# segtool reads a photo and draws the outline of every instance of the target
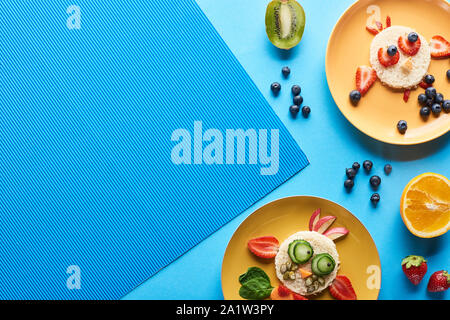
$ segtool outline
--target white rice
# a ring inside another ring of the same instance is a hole
[[[302,295],[312,295],[320,293],[330,285],[336,277],[340,265],[339,256],[335,244],[332,240],[325,236],[316,232],[302,231],[294,234],[285,240],[281,245],[275,259],[275,267],[277,276],[284,286],[285,286],[292,291]],[[323,253],[327,253],[332,256],[336,263],[335,269],[328,275],[322,277],[325,281],[324,285],[322,285],[315,291],[308,293],[305,283],[306,279],[302,279],[298,269],[296,272],[296,280],[284,280],[280,270],[280,266],[288,262],[292,262],[288,254],[288,248],[290,243],[296,240],[304,240],[310,243],[314,251],[314,255],[307,263],[299,266],[300,268],[311,271],[311,262],[313,257],[318,254]]]
[[[421,41],[421,47],[419,51],[416,55],[411,57],[413,67],[409,72],[402,67],[403,63],[410,57],[402,53],[402,52],[398,46],[398,40],[400,36],[407,37],[410,32],[417,32],[410,28],[402,26],[391,26],[376,35],[372,42],[370,50],[370,62],[372,66],[376,71],[378,77],[381,81],[384,84],[395,89],[411,89],[416,87],[427,73],[431,59],[431,53],[429,45],[427,41],[422,35],[418,34]],[[397,47],[400,54],[400,59],[397,64],[386,68],[378,61],[378,52],[380,48],[386,48],[391,45],[395,45]]]

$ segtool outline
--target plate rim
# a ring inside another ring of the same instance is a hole
[[[439,132],[427,138],[414,141],[406,141],[402,142],[398,141],[392,141],[388,138],[378,137],[372,134],[367,133],[364,129],[358,126],[352,121],[347,116],[343,111],[337,102],[330,85],[329,72],[329,68],[331,68],[330,57],[330,44],[332,39],[335,36],[337,27],[348,13],[351,10],[360,3],[365,2],[374,1],[372,0],[357,0],[347,8],[341,15],[335,24],[329,37],[327,44],[325,59],[325,70],[328,88],[334,101],[340,112],[348,122],[362,133],[371,138],[378,141],[392,145],[403,146],[410,146],[423,144],[434,140],[447,134],[450,130],[450,128],[444,132]],[[436,0],[442,2],[447,2],[449,1],[443,0]]]
[[[223,286],[224,280],[224,261],[227,253],[229,249],[231,240],[233,239],[235,235],[242,226],[249,218],[260,210],[272,204],[294,198],[312,198],[317,200],[329,202],[334,204],[340,207],[349,213],[357,222],[361,224],[368,234],[374,245],[377,256],[378,263],[380,268],[380,288],[377,289],[377,295],[376,300],[378,300],[381,289],[382,283],[382,267],[379,253],[377,245],[368,229],[365,226],[352,212],[343,206],[336,202],[322,197],[309,195],[294,195],[276,199],[267,203],[260,207],[256,209],[245,218],[239,225],[235,230],[232,235],[228,242],[222,259],[221,276],[221,286],[222,294],[225,301],[230,299],[226,299],[224,290]]]

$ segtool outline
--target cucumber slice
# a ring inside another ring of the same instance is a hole
[[[289,244],[288,250],[288,254],[292,261],[293,262],[297,264],[299,264],[299,263],[296,258],[294,254],[294,249],[296,245],[297,244],[301,242],[303,240],[295,240]]]
[[[303,264],[309,261],[309,260],[313,255],[314,252],[310,244],[306,241],[302,240],[295,245],[294,250],[294,255],[299,264]]]
[[[317,254],[312,260],[311,267],[313,273],[319,276],[324,276],[329,274],[334,270],[335,266],[335,262],[333,258],[327,253]]]

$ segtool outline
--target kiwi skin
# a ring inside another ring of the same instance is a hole
[[[295,0],[273,0],[268,5],[266,11],[265,23],[266,25],[266,32],[268,37],[272,44],[281,49],[289,50],[297,45],[301,40],[304,32],[305,24],[305,13],[302,6]],[[292,20],[291,29],[287,37],[282,38],[280,34],[279,22],[277,16],[277,15],[283,5],[288,7],[284,7],[292,13]]]

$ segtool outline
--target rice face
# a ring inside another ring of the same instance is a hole
[[[292,291],[302,295],[312,295],[320,293],[330,285],[336,277],[340,264],[338,252],[337,252],[335,243],[330,239],[323,235],[316,232],[302,231],[292,235],[282,243],[275,258],[275,265],[277,277],[283,284],[286,287]],[[304,240],[309,242],[314,251],[314,255],[307,263],[299,266],[300,268],[311,271],[311,262],[313,257],[320,253],[327,253],[332,256],[336,263],[335,269],[328,275],[322,277],[325,281],[324,285],[319,286],[319,288],[313,292],[307,293],[307,288],[305,284],[306,279],[302,279],[299,272],[296,271],[296,280],[284,280],[283,275],[280,270],[280,266],[288,262],[292,262],[288,254],[289,244],[295,240]]]
[[[422,35],[418,34],[421,42],[421,48],[415,56],[409,57],[402,52],[398,46],[398,40],[400,36],[407,37],[409,33],[416,31],[408,27],[400,26],[392,26],[375,35],[370,48],[370,61],[371,65],[375,70],[379,79],[384,84],[395,89],[411,89],[416,87],[427,73],[431,60],[431,53],[429,45],[427,41]],[[380,48],[386,48],[391,45],[395,45],[397,47],[400,54],[400,59],[397,64],[386,68],[378,61],[378,52]],[[412,66],[411,70],[405,69],[402,65],[411,57]]]

